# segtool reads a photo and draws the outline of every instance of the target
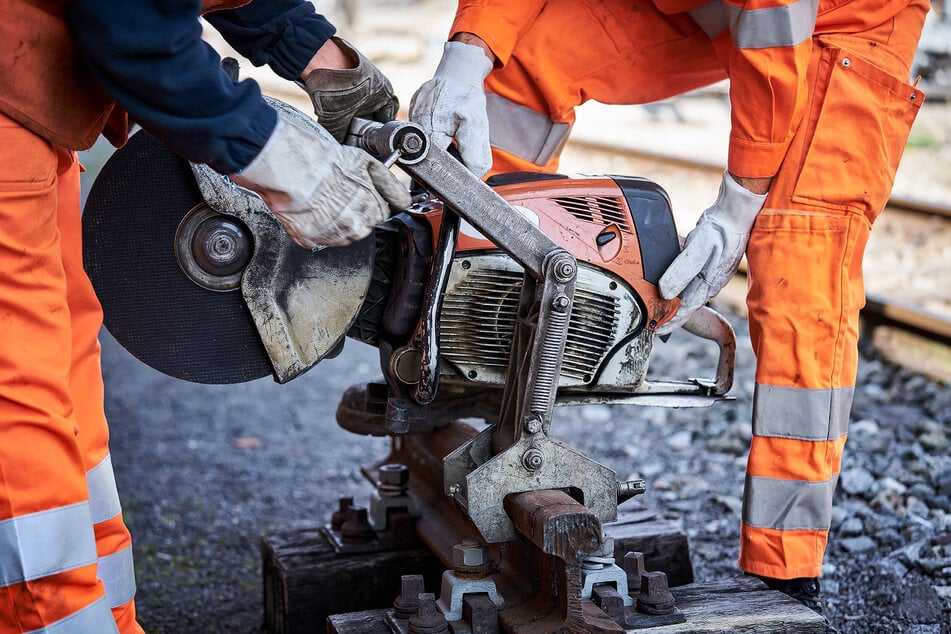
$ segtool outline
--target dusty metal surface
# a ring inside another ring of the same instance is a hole
[[[249,228],[254,238],[254,252],[241,278],[241,291],[272,363],[276,381],[286,382],[306,371],[330,353],[346,334],[363,303],[370,280],[374,255],[373,239],[369,238],[345,247],[309,251],[294,244],[260,198],[204,165],[192,164],[192,170],[204,200],[216,211],[238,218]]]

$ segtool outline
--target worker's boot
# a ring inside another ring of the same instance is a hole
[[[786,594],[826,618],[827,632],[832,633],[837,631],[832,626],[824,612],[824,605],[821,596],[821,588],[818,578],[800,578],[785,580],[758,576],[769,588]]]
[[[338,424],[346,430],[363,435],[383,436],[395,433],[410,433],[429,432],[444,426],[453,421],[466,418],[479,418],[491,423],[496,422],[500,413],[502,390],[491,388],[475,388],[452,385],[441,386],[436,397],[423,411],[421,418],[414,418],[406,423],[407,430],[394,431],[394,421],[387,421],[387,389],[385,384],[374,382],[354,385],[345,390],[337,409],[336,416]],[[409,409],[419,407],[407,402]]]

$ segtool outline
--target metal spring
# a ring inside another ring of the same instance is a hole
[[[531,406],[531,411],[538,414],[547,415],[553,395],[555,385],[560,367],[562,344],[567,328],[570,314],[570,306],[568,310],[560,311],[549,310],[549,326],[545,329],[546,336],[542,346],[536,380],[534,385]]]

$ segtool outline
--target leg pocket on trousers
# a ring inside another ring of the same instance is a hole
[[[826,46],[821,54],[816,88],[811,99],[803,133],[810,135],[805,144],[804,154],[792,199],[796,202],[864,213],[869,220],[875,219],[887,201],[911,126],[925,94],[848,49]]]
[[[853,384],[858,313],[865,299],[862,277],[862,258],[871,227],[865,216],[845,211],[809,212],[794,210],[764,209],[757,218],[746,251],[750,284],[747,298],[750,331],[757,360],[756,382],[774,385],[820,388]]]
[[[0,113],[0,191],[25,190],[40,190],[48,187],[53,183],[58,163],[53,144]]]

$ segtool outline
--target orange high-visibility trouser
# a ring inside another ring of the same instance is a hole
[[[870,228],[889,195],[907,136],[923,95],[906,82],[928,4],[927,0],[917,0],[883,25],[849,35],[821,34],[817,27],[807,85],[813,87],[805,119],[799,127],[752,232],[747,251],[749,275],[749,326],[757,362],[752,441],[748,463],[742,520],[739,566],[747,572],[777,578],[819,577],[830,524],[833,494],[839,473],[857,367],[858,310],[865,304],[861,263]],[[527,158],[546,146],[545,139],[518,155],[519,135],[526,129],[546,130],[539,120],[547,116],[554,137],[574,121],[574,107],[591,98],[609,104],[647,103],[708,84],[725,76],[709,40],[686,14],[663,15],[650,2],[550,0],[535,22],[522,33],[507,64],[487,77],[494,172],[557,170],[559,142],[546,139],[554,153]]]
[[[101,309],[82,266],[79,167],[75,154],[56,147],[0,113],[0,633],[17,632],[81,633],[142,632],[135,620],[131,541],[121,516],[108,449],[108,433],[104,412],[98,334],[102,321]]]

